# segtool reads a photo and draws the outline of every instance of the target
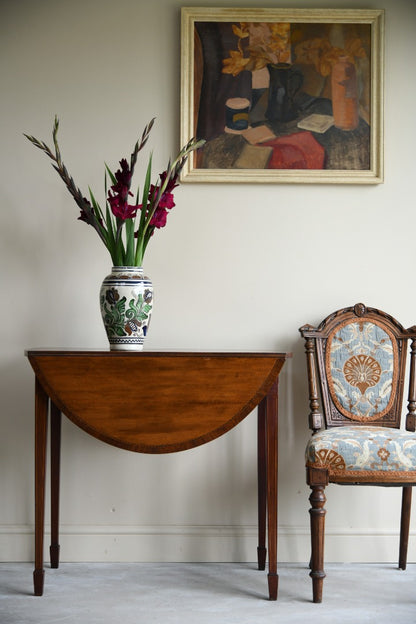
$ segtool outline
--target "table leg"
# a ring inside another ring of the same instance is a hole
[[[59,568],[59,554],[60,550],[59,541],[59,506],[60,472],[60,456],[61,434],[61,423],[62,417],[60,411],[52,401],[51,404],[51,497],[51,533],[50,558],[51,568]]]
[[[269,570],[268,574],[269,596],[270,600],[276,600],[278,592],[277,555],[277,524],[278,520],[277,516],[278,508],[277,496],[278,480],[278,381],[276,381],[269,393],[266,399],[266,427],[267,449],[267,505],[268,527]]]
[[[35,567],[33,575],[34,585],[34,592],[36,596],[41,596],[43,592],[44,579],[43,560],[44,524],[45,498],[46,453],[48,410],[49,399],[38,379],[36,379],[35,394]]]
[[[258,407],[258,497],[258,546],[257,550],[258,562],[258,570],[265,570],[266,558],[267,551],[266,546],[266,527],[267,491],[266,451],[266,399],[263,399]]]

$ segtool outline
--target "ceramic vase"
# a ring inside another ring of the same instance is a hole
[[[100,290],[100,307],[103,320],[110,346],[110,350],[142,350],[144,342],[148,329],[151,317],[153,305],[153,286],[151,281],[144,273],[142,267],[126,266],[115,266],[104,280]]]

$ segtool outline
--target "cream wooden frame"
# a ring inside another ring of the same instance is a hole
[[[257,22],[346,23],[366,23],[371,25],[371,93],[370,112],[371,116],[370,149],[370,168],[366,170],[278,170],[256,169],[216,169],[194,168],[194,158],[189,159],[184,168],[181,177],[184,182],[293,183],[375,184],[384,182],[383,122],[384,114],[383,98],[384,94],[384,10],[306,9],[268,9],[250,8],[246,9],[226,8],[199,8],[184,7],[181,11],[181,144],[185,144],[194,134],[194,95],[193,91],[194,79],[194,22],[232,22],[236,21]]]

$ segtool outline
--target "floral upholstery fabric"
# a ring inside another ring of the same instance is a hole
[[[306,450],[306,465],[309,467],[329,469],[329,476],[341,481],[347,481],[361,478],[369,481],[382,479],[386,481],[405,480],[416,481],[416,433],[391,428],[371,426],[356,426],[337,427],[319,431],[309,440]]]
[[[398,355],[395,340],[388,334],[387,330],[372,322],[361,320],[353,322],[348,322],[336,330],[328,337],[325,363],[330,393],[336,407],[343,415],[353,420],[368,421],[379,419],[391,409],[395,394],[396,374]]]

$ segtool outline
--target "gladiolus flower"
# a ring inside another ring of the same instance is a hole
[[[166,193],[165,191],[162,195],[157,208],[149,224],[157,228],[161,228],[165,226],[167,221],[168,211],[175,206],[173,195],[172,193]]]
[[[80,211],[80,215],[77,219],[91,225],[93,221],[97,221],[102,227],[103,221],[99,214],[98,215],[89,202],[84,196],[83,200],[87,209],[86,211],[85,207],[81,207]],[[89,215],[87,211],[89,209],[90,213]]]
[[[111,188],[111,191],[108,192],[108,201],[110,205],[112,213],[118,218],[125,220],[135,217],[138,209],[137,205],[128,204],[128,197],[133,195],[130,191],[130,187],[132,175],[126,159],[123,159],[119,162],[121,169],[117,170],[114,176],[117,181]],[[114,194],[111,193],[112,190]]]
[[[136,142],[129,161],[124,158],[119,161],[119,168],[114,174],[106,164],[106,175],[109,175],[112,185],[108,188],[106,179],[106,207],[103,211],[89,188],[90,200],[86,199],[76,184],[63,163],[57,137],[59,124],[59,119],[55,117],[53,130],[54,152],[43,142],[30,135],[25,135],[30,142],[45,153],[52,161],[53,166],[65,184],[80,210],[78,219],[92,226],[110,253],[114,266],[142,266],[144,254],[155,229],[166,226],[168,211],[174,207],[173,189],[178,185],[179,177],[189,155],[193,151],[202,147],[205,141],[192,139],[180,150],[173,162],[169,161],[167,169],[160,175],[157,184],[150,185],[152,157],[149,158],[144,188],[143,204],[137,205],[130,204],[132,194],[130,190],[135,167],[139,153],[147,143],[154,119],[145,127],[141,137]],[[111,300],[116,302],[118,295],[116,291],[111,291]],[[145,297],[146,303],[152,295],[148,293]]]
[[[124,158],[119,162],[121,169],[117,170],[114,176],[117,180],[117,184],[111,187],[115,192],[121,192],[125,188],[129,190],[131,184],[132,174],[130,170],[126,159]]]
[[[165,226],[167,221],[167,215],[168,215],[167,211],[163,208],[159,206],[156,210],[153,216],[150,221],[150,226],[153,226],[159,229]]]
[[[126,202],[128,201],[123,201],[119,195],[111,195],[111,192],[109,192],[108,199],[112,212],[114,216],[123,220],[129,219],[135,217],[139,206],[137,205],[131,205]]]
[[[172,191],[178,185],[176,175],[168,180],[166,187],[160,198],[156,209],[150,221],[149,225],[160,229],[166,225],[168,213],[167,211],[171,209],[175,206],[174,197]],[[151,205],[152,201],[156,201],[160,187],[164,185],[167,175],[166,171],[160,174],[160,186],[151,185],[149,192],[149,204]]]

